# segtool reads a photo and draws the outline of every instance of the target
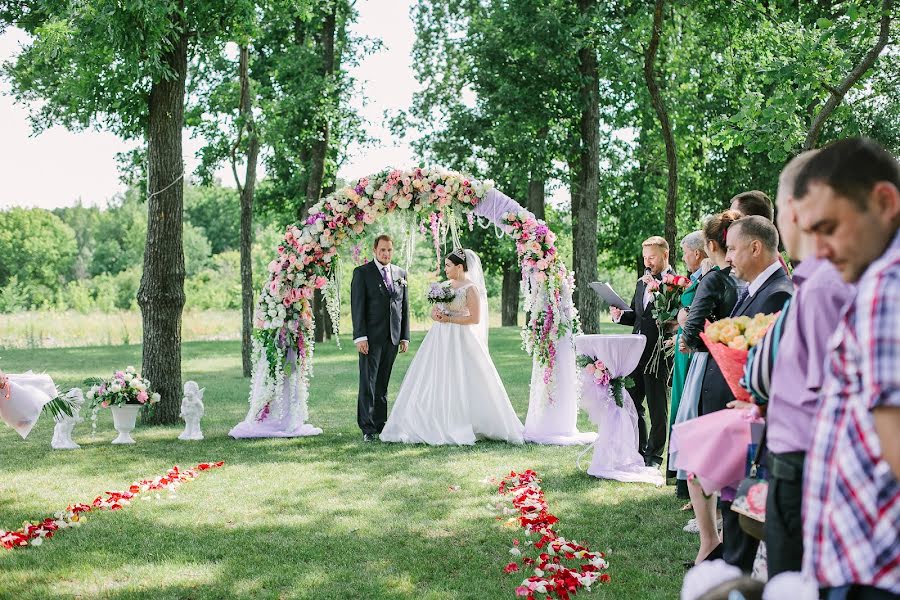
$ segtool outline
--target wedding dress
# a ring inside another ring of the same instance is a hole
[[[479,324],[468,325],[434,322],[410,364],[380,439],[385,442],[422,443],[433,445],[472,445],[478,439],[495,439],[517,444],[523,443],[523,425],[514,411],[488,351],[486,297],[478,256],[466,250],[470,280],[456,289],[454,299],[442,307],[452,316],[469,316],[465,300],[468,293],[478,293],[481,305]]]

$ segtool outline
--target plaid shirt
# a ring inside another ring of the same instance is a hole
[[[837,587],[849,584],[866,585],[900,593],[900,484],[883,458],[871,411],[879,407],[900,407],[900,236],[899,232],[884,254],[868,268],[859,281],[857,298],[847,308],[836,332],[829,342],[830,362],[822,390],[822,404],[817,417],[812,447],[807,457],[803,501],[804,571],[816,577],[821,587]]]

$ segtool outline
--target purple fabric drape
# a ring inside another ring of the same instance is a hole
[[[498,190],[492,188],[488,190],[481,202],[476,205],[472,213],[477,216],[484,217],[508,233],[512,229],[504,223],[503,216],[507,212],[517,213],[524,208],[514,200],[509,197]]]

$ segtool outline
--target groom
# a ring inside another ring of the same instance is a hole
[[[409,310],[406,272],[391,264],[393,245],[391,237],[382,233],[375,240],[374,249],[375,259],[354,269],[351,286],[351,306],[354,342],[359,352],[358,424],[363,433],[363,441],[373,441],[382,430],[387,419],[387,390],[393,364],[398,351],[407,352],[409,344]]]

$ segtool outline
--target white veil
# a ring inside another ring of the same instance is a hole
[[[479,322],[472,327],[476,337],[484,346],[487,350],[488,342],[489,318],[486,285],[482,266],[479,256],[472,251],[467,249],[465,251],[468,278],[474,283],[478,293],[480,314]]]

